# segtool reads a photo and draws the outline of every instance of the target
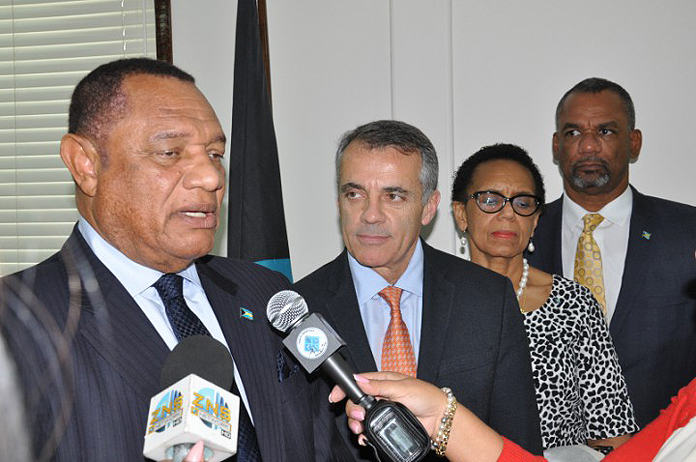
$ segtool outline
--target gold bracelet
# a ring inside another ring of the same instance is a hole
[[[440,423],[436,439],[433,441],[431,438],[431,447],[439,457],[444,457],[448,442],[454,416],[457,406],[457,402],[450,388],[445,387],[441,389],[447,396],[447,402],[444,413]]]

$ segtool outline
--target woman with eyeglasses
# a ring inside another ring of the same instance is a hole
[[[561,276],[549,274],[529,266],[524,256],[525,249],[533,251],[531,238],[543,208],[545,192],[540,172],[527,153],[520,147],[508,144],[497,144],[483,148],[463,162],[456,174],[452,189],[452,207],[457,226],[462,233],[462,246],[468,246],[471,261],[508,277],[514,286],[528,336],[541,425],[542,443],[545,449],[566,445],[587,444],[606,452],[628,440],[631,432],[638,431],[626,386],[608,330],[601,307],[587,288]]]

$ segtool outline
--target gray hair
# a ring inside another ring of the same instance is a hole
[[[404,122],[393,120],[380,120],[365,124],[343,134],[339,142],[335,159],[336,177],[337,185],[340,180],[340,171],[343,154],[349,145],[354,142],[362,143],[371,150],[392,147],[406,154],[417,153],[421,156],[421,168],[419,177],[422,189],[422,202],[424,206],[437,188],[438,176],[438,161],[436,152],[430,140],[417,128]]]

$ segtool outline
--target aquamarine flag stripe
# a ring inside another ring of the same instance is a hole
[[[289,258],[283,259],[272,259],[262,260],[256,261],[256,263],[283,274],[288,278],[290,282],[293,282],[291,266]]]

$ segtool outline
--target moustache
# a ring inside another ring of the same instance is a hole
[[[573,172],[577,172],[578,170],[582,169],[582,164],[599,164],[603,170],[607,171],[609,170],[609,166],[607,161],[601,158],[594,156],[589,156],[578,160],[571,165]]]

